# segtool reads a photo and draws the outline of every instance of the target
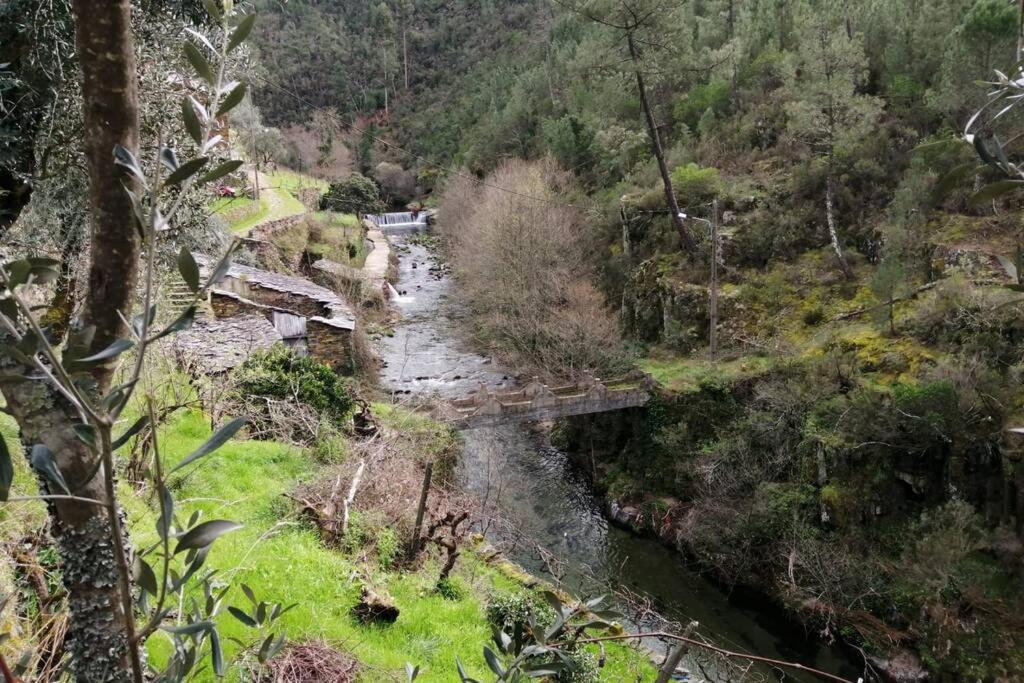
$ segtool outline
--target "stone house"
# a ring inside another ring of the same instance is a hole
[[[302,278],[283,275],[243,265],[232,265],[226,277],[210,293],[210,307],[217,321],[257,316],[267,321],[284,343],[298,353],[307,354],[330,366],[340,373],[351,373],[354,367],[352,336],[355,332],[356,320],[351,307],[332,291]],[[205,271],[212,262],[205,260],[199,264]]]

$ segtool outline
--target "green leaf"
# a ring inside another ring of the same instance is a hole
[[[159,494],[161,498],[161,506],[160,513],[157,520],[156,528],[161,539],[165,539],[169,536],[173,519],[174,501],[168,489],[163,483],[159,483]]]
[[[241,417],[232,420],[218,430],[202,445],[172,468],[171,473],[181,469],[186,466],[216,450],[236,434],[247,422],[247,418]]]
[[[213,621],[204,620],[190,623],[180,626],[162,626],[161,629],[169,633],[180,635],[189,635],[204,631],[210,631],[215,625]]]
[[[226,96],[216,112],[216,116],[221,116],[229,112],[241,102],[245,96],[247,87],[245,83],[240,83],[232,89],[230,93]]]
[[[211,651],[211,656],[212,664],[215,675],[219,678],[224,676],[226,668],[225,662],[219,635],[215,627],[212,627],[209,632]]]
[[[228,606],[228,611],[239,621],[249,627],[256,627],[257,623],[253,618],[239,608],[232,606]]]
[[[232,265],[232,258],[229,256],[223,260],[215,272],[211,276],[209,280],[209,284],[217,284],[227,277]]]
[[[203,137],[202,126],[200,122],[194,106],[189,98],[183,98],[181,107],[183,122],[187,131],[192,139],[199,145],[203,145]]]
[[[168,171],[172,172],[176,171],[179,165],[179,162],[175,153],[174,150],[168,147],[163,147],[160,151],[159,159]]]
[[[222,7],[217,0],[202,0],[204,6],[206,10],[214,20],[214,21],[219,23],[223,18]]]
[[[84,424],[74,424],[73,428],[79,440],[89,446],[94,448],[96,444],[96,433],[95,429],[92,425]]]
[[[141,431],[149,422],[149,417],[144,415],[137,420],[120,436],[112,442],[111,447],[115,451],[127,443],[129,439],[130,439]]]
[[[253,591],[247,584],[243,583],[241,585],[241,589],[247,598],[251,602],[254,607],[258,604],[258,600],[257,600]]]
[[[165,186],[171,186],[179,184],[201,170],[209,161],[209,157],[197,157],[181,165],[176,171],[169,175],[165,181]]]
[[[200,50],[193,43],[185,43],[184,48],[184,53],[187,59],[197,74],[204,80],[211,85],[215,85],[215,77],[211,66]]]
[[[250,34],[256,20],[256,14],[249,14],[242,17],[238,24],[232,33],[228,43],[227,50],[229,52],[239,46]]]
[[[975,206],[995,199],[1007,193],[1024,187],[1024,180],[1016,179],[1005,179],[991,183],[972,195],[967,202],[971,206]]]
[[[457,656],[456,661],[457,671],[460,677],[462,683],[480,683],[477,680],[470,677],[466,674],[461,662]]]
[[[942,201],[959,185],[965,180],[975,174],[979,168],[976,163],[964,163],[953,168],[939,179],[934,188],[931,195],[933,203],[938,203]]]
[[[0,501],[7,501],[9,497],[10,488],[13,481],[14,472],[12,459],[4,436],[0,433]]]
[[[122,168],[138,179],[146,187],[147,181],[144,173],[133,153],[118,143],[114,148],[114,153],[115,166]]]
[[[505,672],[497,655],[488,647],[484,646],[483,649],[483,654],[486,661],[491,670],[500,678],[500,677],[504,676]]]
[[[177,261],[178,270],[186,284],[193,293],[198,292],[200,288],[200,271],[197,263],[189,250],[183,246],[178,254]]]
[[[241,524],[227,520],[213,520],[203,523],[191,529],[179,539],[173,554],[178,554],[184,550],[204,548],[208,546],[223,534],[243,528]]]
[[[192,306],[183,311],[179,317],[151,339],[152,342],[171,334],[188,329],[192,326],[197,310],[195,306]]]
[[[27,281],[32,269],[31,263],[26,259],[8,262],[4,267],[7,272],[11,287],[16,287],[25,284]]]
[[[53,453],[45,445],[37,444],[32,447],[30,458],[31,466],[50,483],[56,486],[59,490],[68,495],[71,493],[63,477],[56,464]]]
[[[269,658],[269,652],[274,640],[274,634],[270,634],[263,642],[260,647],[257,654],[258,656],[258,660],[261,664],[266,662]]]
[[[203,184],[217,180],[233,172],[243,165],[243,160],[229,160],[219,165],[201,177],[197,182]]]
[[[154,571],[150,565],[137,555],[134,561],[134,579],[138,585],[148,592],[150,595],[157,596],[159,592],[158,581]]]
[[[85,358],[75,359],[76,363],[94,363],[110,359],[115,357],[134,346],[133,341],[126,339],[117,339],[111,345],[99,352]]]

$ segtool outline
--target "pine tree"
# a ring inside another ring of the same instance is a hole
[[[860,35],[848,32],[838,3],[804,13],[801,19],[801,42],[789,65],[788,81],[789,101],[786,106],[789,132],[809,146],[811,163],[824,166],[825,182],[825,215],[832,246],[845,275],[850,278],[851,272],[842,247],[835,215],[835,187],[838,171],[846,155],[869,134],[880,115],[882,106],[878,98],[859,93],[868,75],[868,64]]]

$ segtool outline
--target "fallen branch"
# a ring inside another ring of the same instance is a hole
[[[834,322],[851,319],[895,303],[915,298],[922,293],[931,289],[938,285],[940,281],[934,281],[919,287],[909,294],[891,299],[871,306],[865,307],[844,313],[837,316],[831,320]]]
[[[342,513],[341,536],[344,536],[347,532],[350,514],[350,508],[354,501],[355,496],[366,466],[365,460],[361,460],[358,468],[352,480],[347,497],[342,502]]]

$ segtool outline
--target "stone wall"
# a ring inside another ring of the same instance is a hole
[[[266,267],[283,262],[288,267],[296,271],[301,266],[302,250],[299,250],[297,254],[287,255],[274,243],[276,237],[307,218],[309,214],[300,214],[261,224],[251,230],[248,237],[242,239],[245,245],[254,252],[259,263]]]
[[[345,326],[323,318],[309,318],[307,322],[307,346],[310,356],[330,366],[338,373],[349,374],[353,372],[353,358],[352,339],[353,331]]]

